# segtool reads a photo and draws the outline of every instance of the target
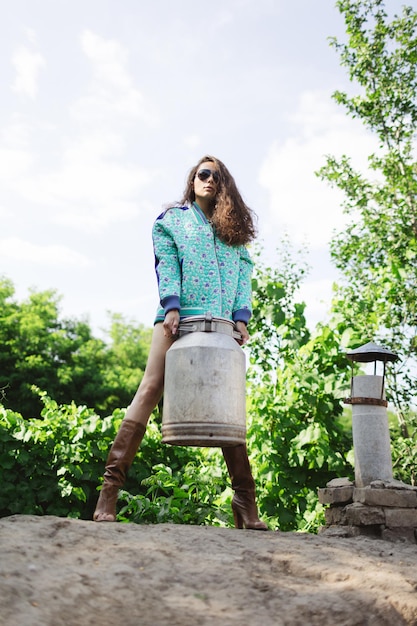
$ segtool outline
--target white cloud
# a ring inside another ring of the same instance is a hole
[[[142,93],[135,87],[133,78],[128,68],[128,53],[125,47],[116,41],[103,38],[89,30],[85,30],[81,37],[82,50],[90,62],[92,70],[93,77],[87,94],[79,98],[70,109],[74,118],[80,122],[99,123],[111,119],[118,123],[141,120],[150,125],[155,125],[157,119],[155,113],[150,111],[146,105]]]
[[[5,207],[0,205],[0,218],[11,217],[11,212],[9,208]],[[1,223],[0,225],[0,231],[1,229]]]
[[[291,119],[293,126],[292,135],[283,142],[274,141],[262,165],[259,177],[260,184],[269,192],[269,211],[265,221],[265,230],[286,231],[296,241],[306,241],[312,249],[326,246],[334,230],[341,229],[346,222],[341,206],[343,195],[338,189],[331,189],[314,174],[325,162],[325,155],[330,154],[338,156],[345,154],[352,156],[354,164],[361,169],[367,166],[367,156],[376,149],[376,141],[358,123],[347,118],[330,99],[328,94],[320,92],[307,92],[301,95],[299,107]]]
[[[200,135],[196,134],[192,134],[185,137],[183,140],[184,145],[188,148],[195,148],[201,145],[201,139]]]
[[[0,179],[3,189],[9,188],[22,187],[22,179],[30,170],[34,162],[34,158],[30,149],[30,133],[28,125],[24,122],[18,114],[13,114],[10,121],[4,127],[0,129]]]
[[[0,180],[3,190],[10,190],[28,205],[36,204],[39,208],[37,215],[52,222],[68,225],[81,230],[93,231],[99,227],[105,227],[117,220],[129,219],[139,214],[138,198],[140,190],[157,176],[157,172],[147,170],[126,159],[127,141],[123,134],[100,129],[77,133],[70,137],[60,137],[56,163],[45,168],[41,168],[34,139],[41,124],[30,124],[16,114],[0,131]]]
[[[108,130],[109,124],[77,131],[70,136],[59,136],[55,162],[43,168],[35,142],[40,131],[47,130],[48,141],[53,138],[55,129],[46,127],[38,122],[31,124],[19,115],[13,115],[10,121],[0,131],[0,180],[3,189],[11,191],[29,206],[35,204],[39,207],[37,214],[48,221],[66,225],[81,230],[93,232],[98,228],[106,227],[113,222],[130,219],[138,215],[141,209],[138,202],[142,188],[159,175],[157,171],[147,169],[126,158],[129,147],[129,137],[127,132]]]
[[[37,35],[35,30],[27,26],[23,28],[23,30],[28,40],[31,44],[37,44],[38,38],[37,40]]]
[[[18,148],[22,149],[22,148],[26,149],[30,143],[29,136],[30,138],[30,130],[28,125],[19,113],[13,113],[9,122],[5,126],[0,129],[1,145],[10,147],[14,149]]]
[[[38,89],[38,84],[39,72],[46,64],[42,55],[38,52],[33,51],[25,46],[20,46],[13,55],[12,62],[16,71],[16,76],[11,89],[16,92],[27,96],[35,100]]]
[[[21,178],[29,169],[33,160],[32,156],[28,151],[10,148],[6,148],[4,149],[0,149],[0,179],[7,187],[12,186],[17,181],[21,180]]]
[[[264,14],[276,13],[280,8],[280,2],[276,0],[259,0],[255,3],[251,0],[230,0],[226,3],[222,4],[215,17],[216,21],[216,26],[223,28],[235,23],[239,20],[252,20],[257,19]]]
[[[91,261],[85,256],[65,246],[53,245],[42,246],[34,244],[16,237],[10,237],[0,241],[0,256],[9,259],[28,262],[43,265],[53,264],[54,267],[61,266],[67,266],[83,268],[91,265]]]
[[[140,189],[152,179],[154,174],[132,163],[125,162],[123,158],[124,143],[120,135],[102,132],[87,135],[68,141],[63,153],[61,168],[34,176],[27,180],[24,188],[21,192],[29,200],[43,206],[52,208],[50,215],[53,222],[69,225],[77,229],[93,231],[98,227],[108,226],[112,222],[135,217],[140,211],[137,200]]]
[[[301,285],[296,297],[296,299],[307,303],[306,314],[308,318],[309,324],[313,326],[320,321],[324,320],[328,316],[333,295],[333,285],[337,278],[331,276],[315,280],[308,280]],[[326,274],[330,274],[330,270],[326,268]]]

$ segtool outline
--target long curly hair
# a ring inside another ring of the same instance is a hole
[[[221,240],[230,245],[246,245],[256,237],[255,214],[246,204],[243,200],[234,179],[222,161],[210,155],[206,155],[200,159],[196,165],[190,171],[181,203],[191,203],[195,201],[194,185],[193,185],[196,174],[202,163],[211,162],[215,164],[220,174],[216,197],[214,198],[210,220],[214,227],[216,234]]]

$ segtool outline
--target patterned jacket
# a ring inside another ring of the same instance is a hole
[[[155,221],[152,233],[155,258],[155,267],[158,283],[160,302],[155,322],[162,321],[169,310],[179,309],[181,318],[210,312],[214,316],[247,323],[251,316],[251,278],[253,263],[245,246],[229,246],[216,237],[212,226],[196,203],[190,206],[175,206],[164,211]]]

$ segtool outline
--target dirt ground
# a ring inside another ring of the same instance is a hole
[[[312,626],[417,625],[417,544],[395,543],[363,537],[352,538],[296,533],[267,532],[169,524],[140,526],[132,524],[98,523],[63,518],[19,515],[0,519],[0,624],[10,626],[85,626],[89,625],[158,626]]]

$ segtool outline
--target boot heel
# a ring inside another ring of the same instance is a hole
[[[232,507],[235,523],[235,527],[241,529],[246,529],[267,531],[268,529],[267,525],[258,518],[256,507],[253,496],[247,497],[247,494],[239,499],[239,495],[235,493],[232,503]]]
[[[234,508],[232,508],[234,518],[235,528],[239,529],[243,529],[243,519],[241,514]]]

